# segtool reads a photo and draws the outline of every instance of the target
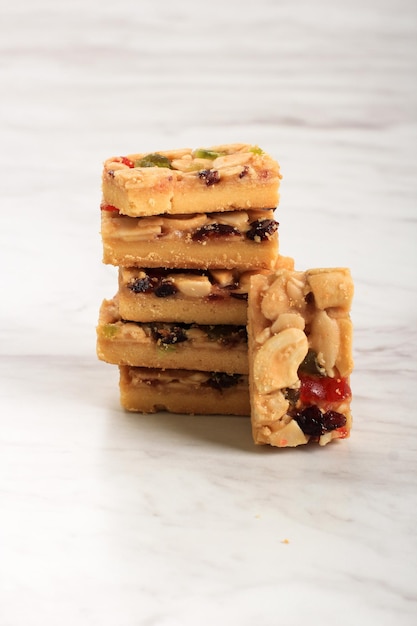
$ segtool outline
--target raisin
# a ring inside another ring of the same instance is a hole
[[[210,186],[219,183],[220,179],[220,175],[218,171],[216,170],[204,169],[206,170],[200,170],[198,173],[199,178],[204,181],[207,186]]]
[[[315,300],[313,292],[310,292],[306,294],[305,298],[304,298],[307,305],[313,305],[315,304]]]
[[[302,410],[297,412],[294,417],[302,431],[307,435],[318,437],[322,435],[324,431],[323,428],[323,414],[317,406],[313,405],[306,408]]]
[[[203,241],[211,238],[233,236],[239,235],[240,231],[231,225],[214,223],[205,225],[199,228],[193,233],[192,238],[193,241]]]
[[[247,301],[248,299],[248,293],[235,293],[231,292],[230,295],[232,297],[239,300],[243,300]]]
[[[187,341],[188,337],[187,336],[186,330],[183,326],[175,325],[155,324],[151,326],[152,335],[159,345],[167,346]]]
[[[323,421],[324,427],[327,432],[333,430],[340,428],[346,425],[346,417],[342,414],[335,411],[327,411],[323,416]]]
[[[319,437],[325,433],[342,427],[346,425],[346,417],[342,414],[335,411],[328,411],[324,413],[315,405],[313,405],[296,412],[294,417],[301,429],[305,434],[315,437]]]
[[[237,326],[218,325],[214,326],[210,326],[208,332],[209,340],[216,341],[223,346],[227,347],[231,347],[247,341],[247,332],[245,326]]]
[[[250,223],[250,229],[246,233],[246,237],[251,240],[258,241],[263,241],[270,238],[277,230],[279,225],[276,221],[269,219],[265,219],[261,220],[257,220]]]
[[[128,284],[128,288],[134,293],[148,293],[152,291],[153,287],[151,278],[147,274],[143,277],[134,279],[133,281]]]
[[[212,388],[220,390],[232,387],[238,384],[241,378],[241,374],[229,374],[218,372],[212,372],[208,381],[207,380],[207,385]]]
[[[249,170],[249,167],[246,165],[245,165],[242,170],[239,174],[239,178],[243,178],[244,177],[248,174]]]
[[[286,388],[284,389],[283,390],[283,394],[286,400],[288,400],[291,405],[295,406],[299,398],[299,390],[297,389],[290,388]]]
[[[172,281],[168,279],[163,279],[155,289],[154,293],[156,297],[163,298],[171,296],[176,294],[178,290]]]

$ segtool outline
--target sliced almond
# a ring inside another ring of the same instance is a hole
[[[210,294],[212,286],[207,276],[194,275],[190,274],[176,274],[171,276],[171,280],[180,293],[181,293],[185,296],[195,298],[202,298],[207,296]]]
[[[339,354],[340,346],[340,337],[339,326],[336,320],[329,317],[325,311],[318,311],[316,315],[312,319],[309,338],[310,347],[319,355],[319,359],[329,377],[334,375],[334,367]]]

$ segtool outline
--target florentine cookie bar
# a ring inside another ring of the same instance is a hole
[[[248,374],[247,335],[245,326],[221,325],[205,325],[177,323],[170,324],[162,322],[144,323],[123,320],[120,316],[116,297],[112,300],[104,300],[101,307],[97,329],[97,355],[102,360],[113,364],[155,368],[188,369],[203,371],[221,371],[230,374],[236,373]]]
[[[258,210],[206,213],[197,213],[179,216],[163,215],[139,218],[124,216],[108,205],[101,204],[101,231],[103,246],[103,263],[119,266],[135,266],[153,268],[162,268],[203,269],[209,268],[228,269],[253,269],[260,268],[273,269],[278,255],[278,224],[275,220],[273,210]]]
[[[304,272],[279,270],[267,276],[258,275],[251,278],[248,306],[248,335],[252,430],[255,443],[283,447],[300,445],[314,440],[323,446],[333,439],[349,437],[351,425],[349,378],[353,368],[352,351],[352,326],[349,314],[353,295],[353,283],[349,270],[345,268],[313,269]]]
[[[205,372],[185,370],[165,370],[124,366],[120,366],[120,398],[122,406],[127,410],[148,413],[163,411],[174,413],[197,414],[215,414],[249,416],[250,410],[248,376],[239,374],[227,374],[219,372]]]
[[[222,324],[243,325],[247,324],[247,302],[250,277],[257,272],[267,272],[267,270],[247,271],[219,269],[215,270],[204,270],[129,268],[120,267],[119,272],[119,284],[118,299],[120,316],[124,319],[132,321],[145,322],[155,321],[206,324]],[[277,266],[293,268],[293,259],[280,256],[277,261]]]
[[[280,179],[279,164],[258,147],[247,144],[231,144],[193,150],[188,148],[147,154],[131,154],[121,157],[111,157],[105,161],[102,178],[102,190],[105,203],[117,208],[121,214],[137,217],[168,213],[173,214],[183,214],[229,210],[243,208],[276,208],[279,199],[278,192]]]

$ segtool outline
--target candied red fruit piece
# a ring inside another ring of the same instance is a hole
[[[305,404],[328,403],[341,402],[352,397],[351,390],[346,378],[338,377],[308,376],[300,373],[299,375],[301,383],[300,394],[300,401]]]
[[[112,205],[104,203],[102,203],[100,207],[101,210],[104,211],[110,212],[119,213],[119,209],[116,207]]]
[[[122,156],[112,159],[116,162],[120,162],[129,167],[130,168],[134,168],[134,162],[126,157],[125,156]]]

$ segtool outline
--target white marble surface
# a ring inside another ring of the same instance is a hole
[[[255,2],[179,2],[19,0],[1,3],[0,36],[2,226],[0,230],[1,294],[0,331],[0,626],[188,626],[409,625],[417,623],[417,359],[416,221],[417,217],[417,7],[414,0],[259,0]],[[115,291],[115,271],[102,265],[99,232],[100,171],[103,159],[112,154],[243,140],[259,144],[279,160],[284,174],[279,212],[282,252],[296,257],[298,267],[349,265],[356,283],[353,317],[355,323],[354,426],[351,439],[321,449],[273,450],[253,447],[247,421],[241,418],[127,415],[119,408],[116,369],[95,359],[95,327],[99,303]]]

